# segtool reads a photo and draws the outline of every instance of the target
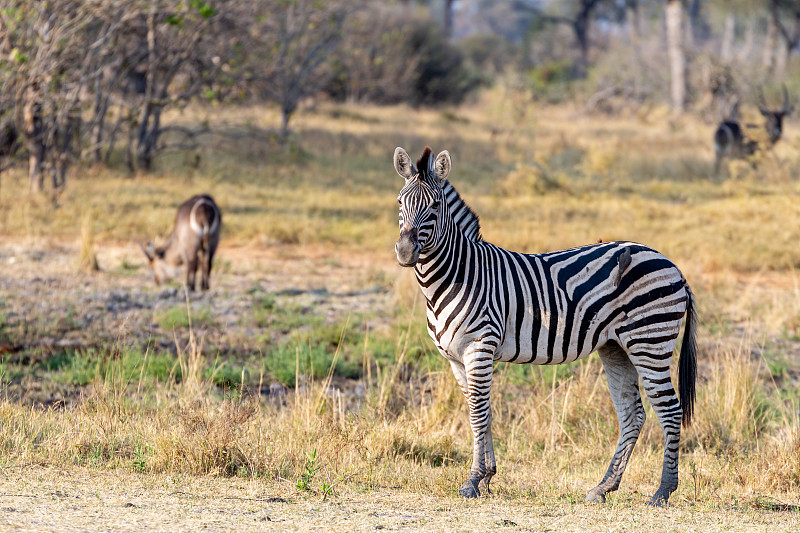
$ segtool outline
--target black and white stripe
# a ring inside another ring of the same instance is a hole
[[[471,474],[461,488],[462,496],[477,497],[481,479],[488,485],[496,470],[491,433],[490,394],[494,361],[541,364],[558,364],[575,361],[599,351],[620,425],[620,441],[604,479],[587,495],[588,500],[604,501],[606,493],[617,488],[645,418],[639,390],[639,377],[666,436],[661,484],[650,503],[665,503],[678,484],[677,464],[681,422],[688,426],[692,418],[696,368],[695,345],[695,308],[693,294],[678,268],[657,251],[632,242],[609,242],[543,254],[524,254],[505,250],[482,240],[478,219],[447,180],[451,163],[446,150],[435,158],[427,147],[415,167],[402,147],[395,151],[395,169],[407,181],[399,194],[401,235],[395,247],[400,264],[413,267],[427,303],[428,330],[439,351],[448,359],[468,402],[474,443]],[[679,366],[680,402],[671,383],[670,362],[685,314],[687,318]]]

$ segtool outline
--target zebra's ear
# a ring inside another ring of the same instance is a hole
[[[434,170],[441,180],[444,180],[448,178],[451,168],[451,160],[449,152],[445,150],[437,154],[434,165]]]
[[[411,160],[407,152],[402,147],[396,147],[393,160],[395,169],[398,174],[406,180],[410,179],[413,175],[417,174],[417,170]]]

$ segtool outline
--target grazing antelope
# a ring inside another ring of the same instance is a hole
[[[157,247],[148,242],[147,246],[140,245],[148,259],[157,284],[172,277],[176,268],[186,265],[186,285],[190,291],[194,291],[197,267],[201,267],[201,290],[209,290],[209,277],[213,258],[219,241],[222,222],[221,213],[213,199],[208,195],[196,195],[179,206],[173,231],[162,246]]]
[[[758,109],[765,119],[764,127],[766,134],[766,139],[760,140],[746,137],[742,128],[738,121],[730,117],[735,115],[735,111],[719,125],[714,135],[715,165],[714,174],[718,174],[722,161],[726,158],[736,159],[748,157],[763,149],[772,147],[781,137],[783,119],[793,111],[786,88],[783,85],[783,103],[781,109],[777,111],[768,109],[761,92],[759,91]],[[738,105],[734,104],[734,111]]]

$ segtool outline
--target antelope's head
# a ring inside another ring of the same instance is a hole
[[[148,263],[154,275],[154,278],[157,285],[161,285],[161,283],[167,281],[173,277],[172,269],[169,266],[164,260],[164,250],[156,248],[153,243],[148,241],[146,245],[140,242],[139,245],[148,260]]]
[[[394,167],[398,174],[406,181],[398,196],[400,236],[395,246],[398,263],[402,266],[409,267],[415,266],[422,251],[431,248],[435,241],[443,199],[442,187],[451,169],[451,161],[448,151],[442,151],[434,160],[431,148],[426,146],[415,167],[406,151],[402,147],[397,147],[394,154]]]
[[[782,123],[784,118],[792,113],[793,109],[790,103],[788,94],[785,84],[783,87],[783,102],[780,110],[773,110],[768,108],[762,93],[759,89],[758,96],[758,107],[760,112],[765,118],[765,126],[771,143],[777,142],[780,138],[782,134]]]

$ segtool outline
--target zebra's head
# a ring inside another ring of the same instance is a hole
[[[398,195],[400,236],[395,246],[398,263],[402,266],[411,267],[416,265],[421,252],[431,246],[443,199],[442,186],[450,171],[451,161],[448,151],[442,151],[434,160],[431,148],[426,147],[415,167],[406,151],[402,147],[397,147],[394,154],[394,167],[399,175],[404,178],[405,184]]]

